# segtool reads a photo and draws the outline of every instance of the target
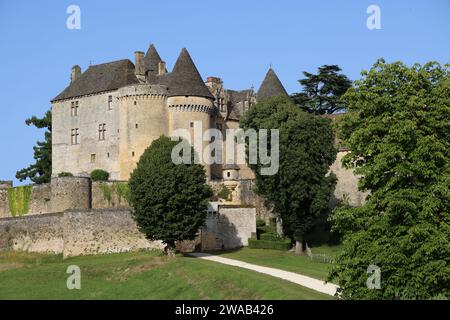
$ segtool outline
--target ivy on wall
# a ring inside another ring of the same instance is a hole
[[[119,202],[119,203],[124,199],[129,203],[130,203],[131,193],[128,183],[124,182],[120,182],[122,183],[114,183],[113,185],[118,196]]]
[[[222,188],[218,194],[218,197],[225,200],[231,200],[229,201],[233,200],[231,198],[231,194],[229,190],[227,189],[225,185],[223,185]]]
[[[101,183],[100,186],[100,188],[103,194],[105,200],[107,200],[109,204],[110,204],[112,197],[112,189],[109,185],[105,183]]]
[[[130,200],[130,190],[127,182],[116,182],[111,185],[110,185],[106,183],[102,183],[100,184],[100,188],[103,194],[105,201],[106,199],[110,205],[113,197],[113,194],[116,194],[119,202],[120,203],[125,199],[129,204]]]
[[[28,213],[30,204],[32,188],[31,186],[19,186],[21,187],[9,188],[7,189],[8,195],[8,202],[10,211],[13,217],[20,216],[24,215]]]

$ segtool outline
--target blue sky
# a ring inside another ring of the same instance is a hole
[[[378,58],[383,57],[389,62],[400,60],[408,64],[433,60],[443,63],[450,63],[450,0],[409,1],[353,0],[303,1],[299,0],[257,1],[244,0],[218,1],[195,0],[139,1],[130,0],[124,1],[10,1],[0,0],[0,91],[2,104],[0,108],[0,179],[14,179],[15,172],[33,162],[33,146],[37,139],[42,139],[43,132],[23,124],[26,118],[33,115],[43,115],[50,106],[50,100],[68,85],[71,67],[78,63],[84,71],[89,65],[127,58],[133,61],[134,50],[146,51],[150,42],[155,44],[162,58],[171,69],[182,47],[187,47],[202,76],[220,76],[229,89],[258,88],[271,63],[289,93],[300,91],[297,81],[304,71],[314,72],[322,64],[338,64],[352,81],[358,78],[362,69],[368,69]],[[367,7],[373,3],[381,8],[381,30],[370,30],[366,27]],[[70,30],[66,28],[67,8],[72,3],[81,8],[81,30]]]

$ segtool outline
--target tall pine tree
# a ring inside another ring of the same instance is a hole
[[[16,174],[16,178],[22,181],[28,178],[33,182],[37,184],[47,183],[50,182],[52,169],[52,128],[52,119],[51,112],[49,109],[43,118],[38,118],[35,116],[26,120],[25,122],[28,126],[33,125],[40,129],[47,129],[44,135],[44,141],[37,141],[36,145],[33,147],[34,151],[34,158],[36,162],[28,167],[18,171]]]
[[[351,82],[345,75],[340,73],[341,69],[338,65],[324,65],[318,68],[318,73],[314,74],[307,72],[303,72],[305,78],[298,81],[303,87],[303,91],[292,95],[292,100],[304,110],[311,113],[320,114],[332,114],[345,108],[341,100],[341,96],[351,87]]]

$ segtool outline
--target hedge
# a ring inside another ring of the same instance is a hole
[[[92,171],[90,176],[93,182],[94,181],[108,181],[109,177],[109,173],[101,169],[96,169]]]
[[[270,240],[261,240],[251,239],[251,238],[248,240],[249,248],[256,249],[266,249],[285,250],[289,250],[291,244],[290,240],[268,241]]]
[[[279,241],[281,240],[276,233],[269,232],[271,233],[264,233],[260,234],[260,240],[273,241]]]

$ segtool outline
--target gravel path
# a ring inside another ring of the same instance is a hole
[[[268,267],[265,267],[236,260],[222,257],[205,253],[191,253],[188,255],[203,259],[213,261],[224,264],[243,268],[283,279],[328,295],[334,295],[338,287],[334,284],[330,283],[324,283],[323,281],[306,276],[296,273]]]

